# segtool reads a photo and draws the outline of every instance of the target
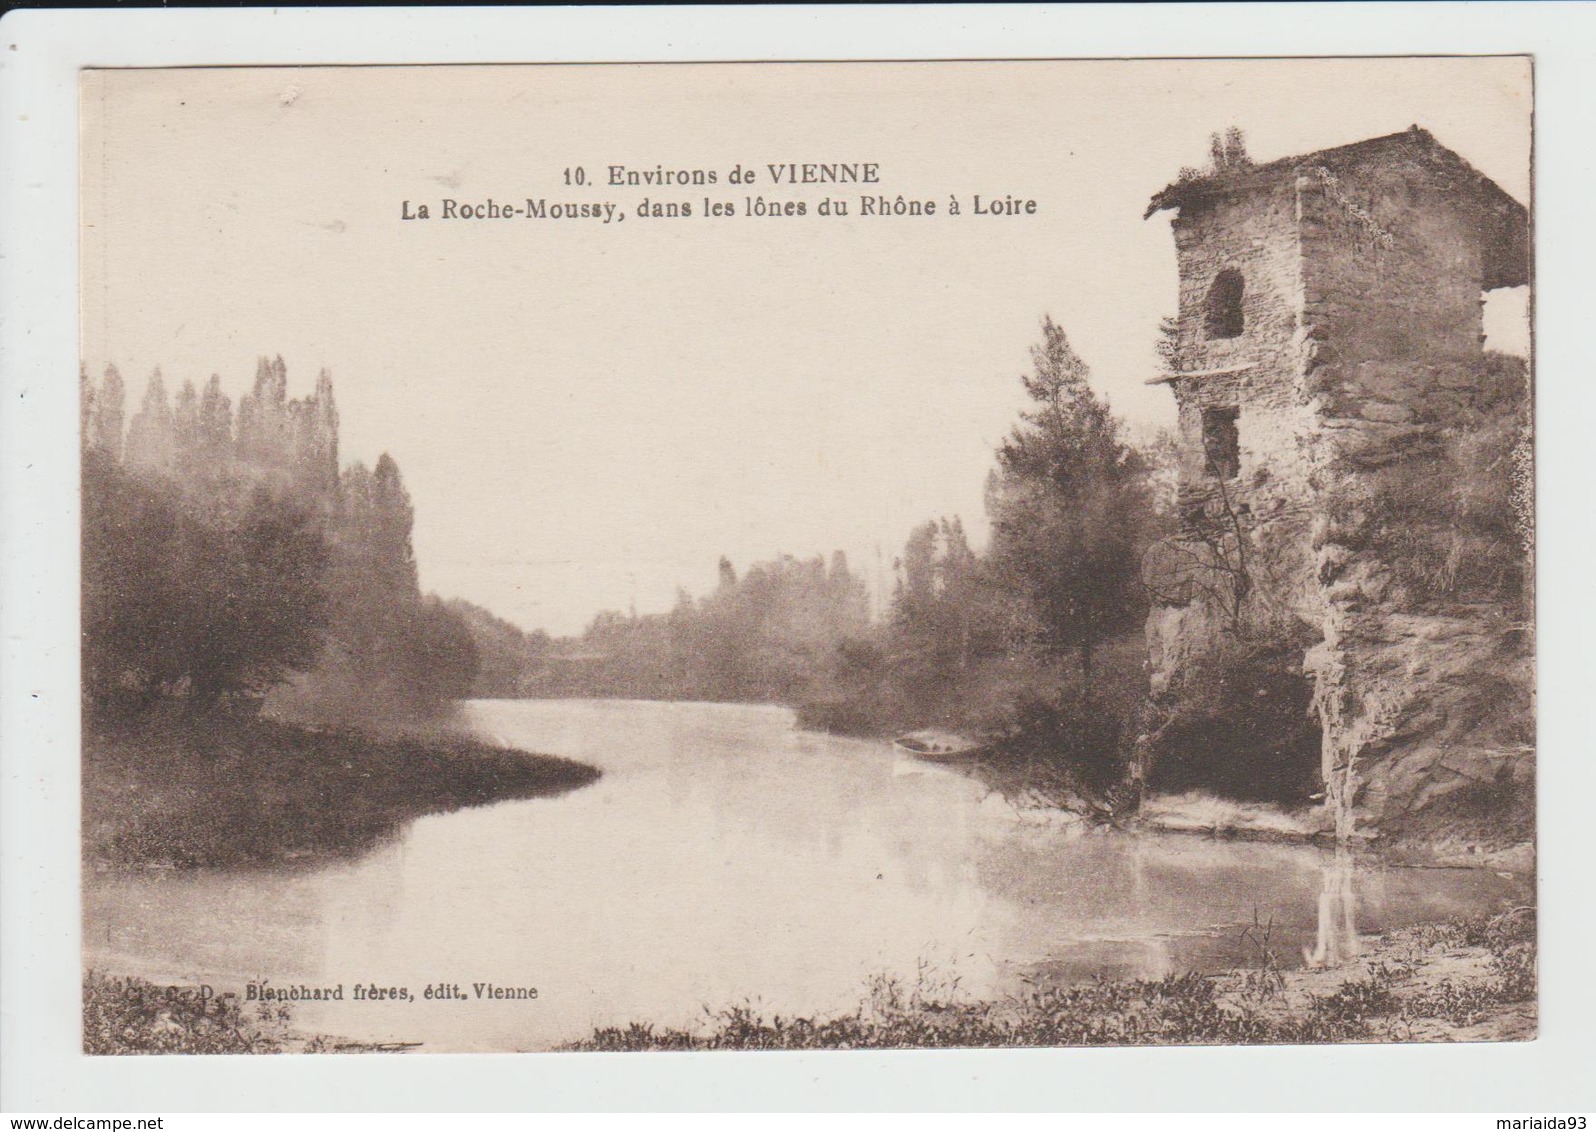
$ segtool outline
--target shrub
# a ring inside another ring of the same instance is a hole
[[[1314,635],[1299,622],[1282,622],[1264,626],[1245,626],[1218,639],[1206,653],[1190,660],[1154,709],[1163,720],[1147,741],[1149,760],[1148,783],[1153,789],[1175,792],[1199,787],[1241,800],[1290,803],[1304,801],[1319,789],[1320,732],[1312,708],[1312,684],[1303,671],[1303,656]]]
[[[1067,804],[1072,795],[1102,796],[1123,779],[1126,765],[1124,716],[1098,697],[1084,695],[1074,688],[1065,688],[1050,696],[1034,692],[1024,695],[1016,705],[1011,730],[988,761],[991,766],[1020,772],[1031,789],[1052,801]]]

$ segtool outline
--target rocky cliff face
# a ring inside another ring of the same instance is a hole
[[[1318,421],[1312,436],[1314,514],[1312,545],[1324,640],[1307,658],[1324,737],[1323,770],[1329,803],[1342,836],[1377,836],[1456,856],[1528,838],[1533,812],[1533,644],[1525,585],[1529,566],[1527,367],[1519,360],[1482,355],[1480,309],[1486,277],[1475,211],[1458,205],[1420,166],[1395,162],[1334,173],[1320,166],[1298,175],[1304,268],[1301,393]]]
[[[1379,838],[1400,845],[1421,846],[1452,859],[1528,841],[1533,823],[1533,662],[1524,646],[1525,633],[1493,611],[1470,617],[1356,612],[1338,604],[1332,605],[1325,642],[1307,655],[1307,667],[1316,684],[1315,704],[1323,727],[1324,774],[1338,834],[1349,839]]]
[[[1529,385],[1524,362],[1481,353],[1482,290],[1528,280],[1522,211],[1420,131],[1267,166],[1161,194],[1154,207],[1180,207],[1174,228],[1182,278],[1179,361],[1169,380],[1181,409],[1183,534],[1160,551],[1149,573],[1162,583],[1147,626],[1154,697],[1164,694],[1226,636],[1287,623],[1321,638],[1302,658],[1321,732],[1325,802],[1342,839],[1374,839],[1455,860],[1531,840],[1533,819],[1533,635],[1531,607]],[[1221,271],[1244,273],[1243,333],[1216,337],[1202,309]],[[1233,463],[1215,461],[1205,419],[1222,413],[1237,424]],[[1247,581],[1246,600],[1227,604],[1239,566]]]
[[[1529,558],[1524,474],[1527,470],[1526,398],[1512,395],[1523,371],[1491,373],[1484,363],[1437,373],[1427,366],[1383,367],[1372,383],[1370,367],[1317,366],[1308,377],[1326,415],[1320,446],[1319,517],[1312,534],[1324,639],[1306,658],[1323,732],[1323,773],[1340,835],[1421,844],[1452,858],[1529,839],[1533,817],[1533,631],[1526,589]],[[1406,419],[1392,422],[1394,405]]]
[[[1485,407],[1441,425],[1420,415],[1398,427],[1382,419],[1383,396],[1358,407],[1344,402],[1316,443],[1315,517],[1306,532],[1294,521],[1255,520],[1243,526],[1253,584],[1244,615],[1254,623],[1284,616],[1322,637],[1302,658],[1322,736],[1321,768],[1327,804],[1340,837],[1415,847],[1452,860],[1532,840],[1534,780],[1533,626],[1527,589],[1529,534],[1516,509],[1525,506],[1527,461],[1522,399]],[[1186,601],[1155,604],[1147,628],[1153,695],[1162,696],[1189,666],[1207,664],[1216,640],[1235,629],[1224,600],[1226,577],[1185,562],[1185,574],[1198,576]]]

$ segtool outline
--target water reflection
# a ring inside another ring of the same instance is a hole
[[[1344,848],[1338,850],[1333,860],[1324,866],[1322,885],[1318,900],[1318,927],[1315,947],[1303,950],[1305,966],[1315,968],[1338,967],[1355,958],[1361,951],[1356,925],[1355,872],[1352,856]]]
[[[539,1050],[586,1036],[597,1025],[693,1025],[705,1009],[752,1001],[768,1012],[813,1015],[856,1007],[873,976],[889,974],[911,988],[926,972],[975,996],[1004,996],[1039,980],[1147,977],[1236,966],[1249,958],[1240,932],[1253,921],[1272,923],[1271,947],[1294,961],[1337,963],[1355,953],[1356,931],[1493,909],[1524,886],[1481,871],[1384,871],[1307,846],[1093,832],[1019,813],[965,776],[944,771],[905,774],[888,745],[800,732],[785,709],[724,705],[513,701],[473,703],[467,711],[479,734],[599,766],[605,776],[578,792],[422,818],[361,860],[300,869],[93,875],[85,880],[85,957],[118,972],[212,982],[259,977],[406,986],[483,981],[540,987],[536,1004],[312,1004],[295,1017],[314,1031],[379,1041],[420,1040],[431,1050]]]

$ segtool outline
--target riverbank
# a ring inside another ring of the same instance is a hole
[[[1415,925],[1379,936],[1358,959],[1330,969],[1285,969],[1269,946],[1267,930],[1248,934],[1249,964],[1213,973],[1188,973],[1157,980],[1122,980],[1042,989],[1002,1001],[970,1001],[936,984],[906,988],[892,980],[878,980],[855,1012],[827,1018],[767,1016],[746,1007],[726,1008],[695,1029],[668,1029],[644,1023],[602,1029],[568,1048],[593,1051],[764,1049],[946,1048],[1530,1040],[1536,1034],[1535,909],[1517,908],[1490,917]]]
[[[1334,815],[1323,805],[1291,808],[1262,803],[1238,802],[1198,791],[1179,794],[1147,796],[1129,826],[1144,830],[1224,839],[1335,844]],[[1524,829],[1505,822],[1503,828],[1467,831],[1434,837],[1381,838],[1377,833],[1353,832],[1356,850],[1373,854],[1389,865],[1409,868],[1486,869],[1533,876],[1536,859],[1535,845]]]
[[[507,749],[446,732],[380,738],[358,730],[303,727],[224,709],[199,711],[171,704],[113,724],[85,722],[83,752],[83,853],[89,867],[156,867],[231,866],[345,856],[363,851],[417,817],[505,800],[553,795],[586,785],[599,777],[597,769],[568,760]]]
[[[761,1015],[744,1006],[725,1010],[694,1030],[661,1029],[642,1023],[596,1030],[591,1038],[562,1048],[586,1051],[1021,1047],[1531,1040],[1536,1034],[1534,908],[1518,908],[1492,917],[1415,925],[1381,936],[1360,959],[1335,968],[1284,970],[1269,947],[1266,931],[1250,938],[1252,964],[1212,974],[1190,973],[1158,980],[1101,981],[1081,986],[1050,988],[1003,1002],[962,1001],[954,990],[929,983],[908,989],[888,977],[875,979],[866,1001],[851,1014],[822,1019]],[[291,1006],[242,1005],[235,995],[203,997],[196,991],[157,986],[143,979],[88,971],[84,980],[84,1052],[88,1054],[405,1052],[420,1043],[362,1043],[295,1031]]]
[[[116,976],[90,969],[83,978],[83,1052],[89,1056],[165,1054],[243,1054],[401,1052],[415,1048],[415,1043],[362,1043],[293,1031],[291,1010],[241,1002],[235,994],[205,995],[199,988],[160,986],[134,976]]]

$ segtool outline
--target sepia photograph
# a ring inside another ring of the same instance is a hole
[[[89,1055],[480,1053],[1528,1042],[1538,1034],[1532,58],[1463,56],[379,66],[91,67],[79,72],[82,1053]]]

